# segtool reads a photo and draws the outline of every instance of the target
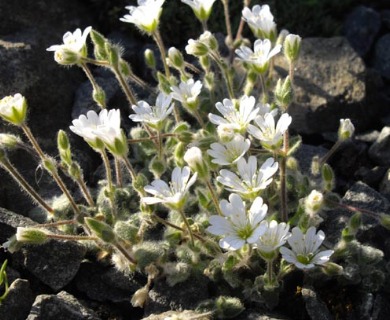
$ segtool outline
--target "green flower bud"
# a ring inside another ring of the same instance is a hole
[[[331,276],[335,276],[342,275],[343,273],[343,267],[335,263],[331,262],[328,262],[322,265],[322,270],[326,275]]]
[[[0,148],[10,149],[14,149],[23,142],[21,140],[19,137],[12,134],[0,133]]]
[[[29,244],[33,244],[37,245],[42,244],[48,241],[48,234],[44,231],[41,229],[36,228],[32,228],[18,227],[16,233],[16,240],[19,242]]]
[[[27,109],[27,102],[24,96],[18,93],[13,96],[7,96],[0,100],[0,116],[6,121],[17,126],[19,126],[24,123],[26,119]]]
[[[152,70],[156,69],[156,61],[154,53],[151,49],[146,49],[144,52],[144,56],[146,64],[149,68],[154,69]]]
[[[184,156],[186,148],[186,144],[181,142],[180,142],[175,146],[174,153],[174,157],[176,165],[180,167],[184,166]]]
[[[206,71],[210,69],[211,64],[210,59],[207,55],[203,55],[205,56],[200,56],[199,59],[200,64],[205,71],[206,69]]]
[[[322,177],[324,181],[324,187],[326,191],[331,191],[334,187],[334,175],[333,170],[326,162],[322,167],[321,169]]]
[[[158,157],[156,156],[150,161],[149,165],[149,169],[156,177],[160,177],[166,170],[166,165],[165,161],[158,159]]]
[[[126,60],[120,59],[119,64],[119,68],[121,73],[126,77],[128,77],[132,75],[133,73],[130,64],[125,61]]]
[[[70,50],[66,48],[62,48],[55,51],[54,56],[55,61],[59,64],[68,66],[78,64],[80,61],[80,54],[72,50]]]
[[[57,145],[59,153],[61,160],[65,165],[70,166],[72,162],[72,158],[69,140],[67,135],[64,130],[59,130],[57,137]]]
[[[165,75],[160,72],[157,72],[157,77],[159,85],[158,84],[159,90],[168,95],[171,93],[171,86],[169,81]]]
[[[382,214],[380,217],[380,221],[379,221],[382,226],[389,230],[390,230],[390,215],[386,214]]]
[[[108,60],[108,56],[105,45],[108,41],[103,35],[96,31],[97,30],[92,29],[90,33],[90,36],[92,41],[94,45],[94,52],[96,59],[101,60]]]
[[[93,218],[88,217],[84,219],[87,225],[96,236],[102,240],[107,243],[114,243],[118,240],[117,239],[116,235],[113,229],[107,224],[101,221],[97,220]]]
[[[176,68],[180,70],[183,68],[184,68],[184,60],[183,56],[179,50],[174,47],[170,47],[168,51],[168,58],[171,65]]]
[[[190,39],[189,41],[188,39],[188,44],[185,48],[187,54],[193,55],[199,57],[204,56],[208,54],[209,50],[208,46],[204,43],[198,40],[196,40]]]
[[[94,100],[100,107],[105,108],[106,106],[106,96],[105,91],[99,86],[95,86],[97,87],[93,88],[92,96]]]
[[[113,68],[118,68],[119,66],[119,61],[121,54],[121,48],[115,45],[113,45],[108,42],[105,43],[105,48],[108,56],[108,60],[111,66],[115,67]]]
[[[76,162],[72,162],[69,168],[68,167],[68,172],[71,177],[76,180],[80,179],[82,175],[82,171],[80,165]]]
[[[362,213],[360,212],[356,212],[349,220],[348,226],[351,232],[355,233],[355,235],[360,227],[361,227],[362,223]]]
[[[298,59],[301,46],[301,40],[302,40],[300,36],[292,34],[290,34],[285,37],[284,42],[283,49],[284,47],[284,54],[287,59],[290,63],[294,62]]]
[[[283,82],[280,78],[277,82],[276,88],[274,93],[275,103],[284,110],[287,110],[288,106],[291,104],[293,97],[293,92],[291,84],[291,81],[289,76],[287,76]]]
[[[145,175],[141,173],[138,173],[135,180],[132,181],[132,185],[134,189],[138,192],[142,194],[144,193],[144,188],[147,184],[148,186],[148,181]]]
[[[43,166],[48,172],[53,173],[57,172],[57,164],[55,160],[53,158],[47,157],[47,158],[43,160],[42,164]]]
[[[344,141],[352,137],[354,133],[355,129],[350,119],[340,119],[340,125],[338,131],[338,137],[339,141]]]

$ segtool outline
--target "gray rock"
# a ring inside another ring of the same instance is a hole
[[[164,312],[160,314],[153,314],[147,317],[145,317],[141,320],[157,320],[176,319],[189,319],[204,320],[208,320],[212,319],[212,318],[211,314],[209,314],[205,313],[204,316],[191,310],[185,310],[181,311],[170,311]]]
[[[311,38],[303,39],[300,57],[297,63],[294,81],[295,99],[288,111],[293,119],[291,127],[299,133],[310,134],[331,131],[337,131],[340,118],[350,118],[358,129],[366,128],[375,118],[376,110],[364,104],[366,96],[366,86],[365,81],[366,69],[362,60],[352,48],[346,39],[341,37],[333,38]],[[280,55],[275,62],[275,69],[280,76],[285,77],[287,73],[287,61]]]
[[[27,97],[28,105],[28,123],[44,150],[53,156],[57,152],[54,138],[59,129],[69,125],[74,91],[78,85],[85,77],[78,68],[65,68],[58,65],[53,58],[53,53],[45,51],[50,45],[62,43],[62,38],[65,32],[92,25],[92,17],[85,2],[77,0],[65,2],[57,0],[50,1],[38,0],[33,3],[27,0],[22,0],[13,2],[1,1],[0,7],[3,17],[0,29],[0,72],[2,76],[0,80],[0,98],[19,92]],[[26,197],[20,197],[19,188],[15,186],[10,177],[6,173],[0,182],[0,190],[3,196],[2,205],[14,211],[26,214],[32,207]],[[31,174],[26,175],[28,181],[45,192],[52,187],[43,180],[39,188],[36,182],[39,178],[39,169],[35,175],[38,164],[27,156],[25,152],[19,152],[12,159],[16,166],[23,169]],[[11,131],[21,133],[11,126],[5,126],[3,121],[0,121],[0,131],[6,132]]]
[[[389,212],[390,202],[382,195],[362,182],[356,182],[345,194],[341,201],[341,205],[349,205],[361,209],[370,211],[379,214]],[[326,221],[322,224],[321,229],[325,232],[326,236],[325,240],[333,246],[340,240],[341,232],[347,224],[350,217],[355,213],[344,208],[340,207],[329,211],[323,216],[326,217]],[[388,232],[381,226],[376,218],[367,213],[363,213],[362,218],[363,225],[358,234],[358,238],[362,241],[369,241],[373,237],[388,237]]]
[[[85,307],[73,296],[65,291],[61,291],[56,295],[49,295],[45,294],[37,296],[34,303],[30,313],[27,318],[27,320],[47,320],[51,319],[62,320],[97,320],[101,319],[92,310]]]
[[[379,38],[376,43],[375,48],[373,60],[373,64],[376,70],[378,70],[383,77],[387,79],[390,79],[390,33],[388,33]]]
[[[348,15],[345,21],[344,26],[344,34],[353,48],[354,48],[359,55],[363,57],[369,52],[374,41],[376,36],[380,30],[381,24],[380,14],[373,9],[368,7],[362,6],[358,6]]]
[[[374,143],[371,146],[368,151],[368,153],[370,157],[376,164],[386,166],[390,166],[390,127],[388,126],[382,129],[378,137]]]
[[[199,277],[195,279],[193,277],[186,281],[171,287],[164,281],[160,281],[156,282],[153,288],[149,293],[149,299],[146,303],[144,310],[146,317],[154,313],[161,313],[170,310],[174,310],[195,309],[199,303],[209,298],[208,288],[209,280],[205,277]]]
[[[390,30],[390,10],[383,10],[381,13],[381,17],[383,25],[389,30]]]
[[[3,208],[0,208],[0,243],[3,243],[16,233],[16,228],[20,226],[23,227],[31,226],[35,225],[34,221],[21,215],[15,213],[7,210]]]
[[[305,306],[311,320],[332,320],[334,319],[327,307],[326,305],[320,298],[313,288],[308,287],[304,287],[303,289],[302,287],[302,295],[303,299],[305,302]]]
[[[9,292],[7,297],[0,305],[0,319],[5,320],[25,320],[29,313],[32,305],[34,301],[34,297],[32,292],[28,281],[23,279],[17,279],[11,284],[9,288]]]
[[[111,267],[107,268],[100,265],[86,262],[81,265],[80,270],[77,275],[75,282],[77,289],[86,294],[91,299],[98,301],[109,301],[117,303],[127,302],[130,306],[130,301],[132,294],[142,286],[144,286],[134,277],[127,277],[122,273]],[[147,281],[143,279],[145,283]]]
[[[390,197],[390,170],[389,168],[383,177],[383,178],[381,182],[379,187],[379,191],[384,195],[388,197]]]
[[[41,281],[55,291],[58,291],[67,285],[75,276],[78,271],[87,249],[82,245],[76,242],[70,241],[58,241],[52,240],[42,245],[25,247],[23,252],[25,257],[25,267]]]

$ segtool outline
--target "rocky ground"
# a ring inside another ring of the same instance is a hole
[[[308,38],[303,40],[302,53],[297,68],[295,85],[296,89],[295,102],[289,111],[293,118],[292,130],[303,137],[303,146],[297,156],[303,168],[307,166],[312,156],[324,154],[333,144],[340,118],[351,118],[357,129],[356,138],[342,145],[329,162],[337,173],[337,190],[342,198],[342,203],[381,213],[388,213],[390,205],[390,4],[388,10],[358,6],[345,17],[342,36],[327,38]],[[109,264],[98,262],[88,255],[84,247],[74,242],[51,241],[41,246],[30,247],[12,256],[0,249],[0,262],[9,258],[8,276],[12,285],[8,298],[0,307],[0,320],[91,319],[157,319],[157,314],[173,309],[190,309],[211,295],[211,284],[207,278],[197,279],[197,286],[191,286],[191,280],[171,288],[163,283],[156,284],[150,292],[146,309],[133,308],[130,303],[130,296],[146,282],[140,274],[130,278],[118,272]],[[3,17],[0,26],[0,97],[20,92],[29,99],[29,124],[45,150],[52,155],[56,154],[55,138],[57,130],[67,128],[73,118],[95,107],[90,95],[91,88],[82,72],[74,68],[61,68],[53,60],[52,54],[44,50],[51,45],[60,43],[64,31],[98,24],[100,13],[87,1],[38,1],[19,0],[14,2],[0,1],[0,11]],[[251,306],[238,319],[335,319],[387,319],[390,307],[390,294],[385,285],[389,279],[376,277],[376,251],[370,252],[369,268],[362,273],[360,262],[351,257],[343,290],[334,283],[334,292],[330,283],[323,289],[307,286],[298,293],[294,292],[303,275],[295,274],[286,281],[286,294],[291,295],[272,312]],[[30,211],[34,207],[4,172],[0,172],[0,244],[15,233],[16,227],[34,225]],[[383,271],[390,265],[390,234],[373,219],[366,218],[364,228],[358,235],[360,241],[381,250],[384,254]],[[36,169],[36,163],[26,157],[24,152],[18,151],[11,159],[43,196],[53,195],[50,181]],[[125,58],[135,66],[135,71],[142,75],[142,54],[145,44],[123,32],[112,32],[109,37],[120,42],[125,48]],[[328,236],[329,244],[335,243],[352,212],[345,210],[329,211],[322,227]],[[99,70],[95,75],[106,92],[110,105],[127,105],[112,76]],[[87,177],[92,178],[99,162],[92,153],[83,150],[81,141],[72,135],[72,144],[76,149]],[[281,75],[286,75],[286,68],[280,60],[274,69]],[[0,121],[0,132],[16,131]]]

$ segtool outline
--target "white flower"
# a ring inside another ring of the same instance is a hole
[[[220,170],[217,180],[219,182],[225,186],[227,190],[241,194],[244,197],[252,198],[258,195],[260,191],[265,189],[272,181],[272,177],[276,172],[278,168],[278,163],[272,158],[268,158],[258,170],[257,167],[257,160],[255,156],[250,156],[247,163],[244,158],[239,159],[237,162],[238,175],[228,170],[224,169]]]
[[[132,108],[134,110],[135,114],[130,115],[129,118],[135,122],[144,122],[148,124],[152,127],[159,130],[164,120],[171,114],[173,110],[172,97],[161,92],[157,97],[155,106],[150,106],[147,102],[143,101],[138,101],[137,105],[133,105]]]
[[[248,24],[255,36],[262,39],[267,38],[273,41],[276,36],[276,23],[274,22],[274,18],[272,14],[268,5],[259,6],[261,5],[256,5],[252,8],[252,12],[247,6],[242,11],[243,20],[245,20]]]
[[[287,240],[291,235],[289,231],[289,225],[283,222],[279,223],[274,220],[270,221],[272,222],[264,221],[261,223],[266,225],[266,232],[260,237],[256,243],[258,250],[265,255],[273,252],[277,249],[285,244]]]
[[[15,125],[20,125],[24,122],[26,118],[27,108],[27,103],[25,97],[18,93],[13,96],[7,96],[0,100],[0,117],[9,122]]]
[[[103,147],[101,139],[99,137],[98,132],[102,130],[106,131],[108,127],[116,128],[115,130],[120,129],[120,110],[113,109],[109,111],[107,109],[103,109],[98,115],[96,112],[91,110],[87,112],[87,115],[80,115],[79,118],[72,121],[73,126],[69,127],[71,131],[82,137],[86,142],[96,149],[100,149]]]
[[[162,10],[162,6],[165,0],[138,0],[138,7],[130,6],[124,7],[129,10],[129,14],[126,15],[122,18],[120,18],[121,21],[134,24],[141,30],[151,34],[158,28],[159,20]]]
[[[204,21],[208,19],[210,15],[212,6],[215,1],[216,0],[180,0],[184,3],[190,6],[196,16],[200,21]]]
[[[275,47],[271,49],[272,45],[271,41],[268,39],[263,40],[257,39],[254,44],[254,52],[248,46],[242,46],[234,52],[239,56],[239,60],[249,63],[256,72],[260,73],[264,73],[268,69],[269,61],[270,59],[281,51],[281,45],[279,44],[275,46]]]
[[[221,165],[229,165],[235,163],[244,156],[245,153],[249,150],[250,144],[250,139],[245,139],[240,135],[235,135],[233,139],[225,144],[217,143],[213,143],[209,146],[212,147],[207,152],[210,156],[214,158],[211,162]]]
[[[349,138],[354,134],[355,128],[353,124],[350,119],[340,119],[340,125],[338,131],[338,139],[342,141],[343,141]]]
[[[145,191],[155,196],[153,197],[143,197],[142,200],[144,203],[149,204],[163,203],[170,207],[175,208],[182,208],[185,203],[185,197],[189,189],[195,182],[197,177],[197,172],[190,178],[190,167],[183,167],[183,169],[176,167],[172,172],[170,185],[163,181],[159,179],[154,180],[151,184],[144,187]]]
[[[248,128],[248,132],[254,137],[260,141],[263,147],[267,149],[274,150],[278,148],[282,145],[283,139],[283,135],[286,131],[291,123],[292,119],[286,112],[280,118],[275,127],[275,121],[274,117],[271,113],[267,113],[264,117],[260,116],[255,118],[255,122],[257,126],[249,124]]]
[[[255,198],[248,212],[246,209],[245,203],[239,195],[233,193],[229,197],[229,202],[223,199],[220,203],[220,207],[224,217],[215,215],[211,216],[209,220],[210,225],[207,229],[207,231],[215,235],[223,236],[219,243],[222,249],[235,250],[240,249],[246,243],[252,244],[256,242],[261,235],[266,231],[266,226],[260,222],[265,218],[268,209],[267,205],[263,203],[263,199],[260,197]]]
[[[325,238],[324,232],[320,230],[316,233],[316,227],[310,227],[307,231],[305,235],[302,232],[298,227],[292,228],[292,235],[287,241],[291,248],[291,250],[285,247],[281,247],[280,249],[283,259],[290,263],[294,264],[297,268],[302,269],[308,269],[312,268],[316,265],[321,265],[329,261],[330,257],[334,251],[332,250],[319,251],[319,247],[320,247]]]
[[[258,115],[259,109],[255,104],[255,98],[252,96],[249,97],[244,95],[239,102],[239,106],[238,110],[237,110],[233,101],[228,99],[224,99],[223,103],[219,102],[216,103],[216,107],[223,117],[210,113],[208,115],[211,122],[217,125],[228,125],[232,127],[236,132],[244,134],[250,122]]]
[[[182,103],[184,107],[188,107],[191,111],[192,110],[196,109],[198,105],[198,97],[201,91],[202,85],[200,80],[194,82],[194,79],[191,78],[185,82],[180,83],[179,87],[175,86],[171,87],[172,93],[171,92],[172,98]]]
[[[79,28],[73,32],[66,32],[63,37],[63,44],[59,45],[53,45],[46,49],[48,51],[54,51],[54,58],[57,63],[65,65],[70,65],[75,64],[79,62],[81,58],[85,58],[87,55],[86,38],[92,29],[89,25],[82,33]]]
[[[321,208],[323,204],[324,198],[323,194],[322,193],[315,190],[312,190],[310,194],[306,197],[305,202],[305,211],[309,214],[313,214],[318,212]]]

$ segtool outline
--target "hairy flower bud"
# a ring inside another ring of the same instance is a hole
[[[107,224],[103,222],[93,218],[88,217],[84,219],[87,225],[96,236],[102,240],[107,243],[115,243],[117,239],[117,238],[113,229]]]
[[[338,131],[338,137],[339,141],[343,141],[348,139],[352,137],[354,133],[355,129],[355,128],[350,119],[340,119],[340,125]]]
[[[291,84],[291,81],[289,76],[287,76],[283,82],[280,78],[277,82],[277,84],[274,93],[275,103],[284,110],[286,111],[289,105],[291,104],[293,96],[293,92]]]
[[[17,148],[18,145],[22,143],[22,141],[19,137],[12,134],[0,133],[0,148],[10,149],[14,149]]]
[[[133,307],[143,307],[148,298],[149,291],[148,286],[144,286],[136,291],[133,295],[132,300],[131,298],[131,303]]]
[[[105,108],[106,106],[106,96],[105,92],[101,87],[97,85],[95,88],[93,88],[92,96],[94,100],[100,107]]]
[[[295,62],[298,59],[301,46],[301,37],[297,35],[291,34],[290,34],[285,37],[283,45],[284,50],[284,54],[288,61],[291,63]]]
[[[16,240],[23,243],[30,244],[35,244],[37,245],[42,244],[48,241],[48,236],[46,232],[41,229],[35,228],[18,227],[16,233]]]
[[[156,61],[154,53],[151,49],[146,49],[144,52],[144,56],[146,65],[150,68],[154,70],[156,67]]]
[[[181,69],[184,67],[184,59],[180,51],[174,47],[170,47],[168,51],[168,58],[171,65],[176,68],[180,70]]]

